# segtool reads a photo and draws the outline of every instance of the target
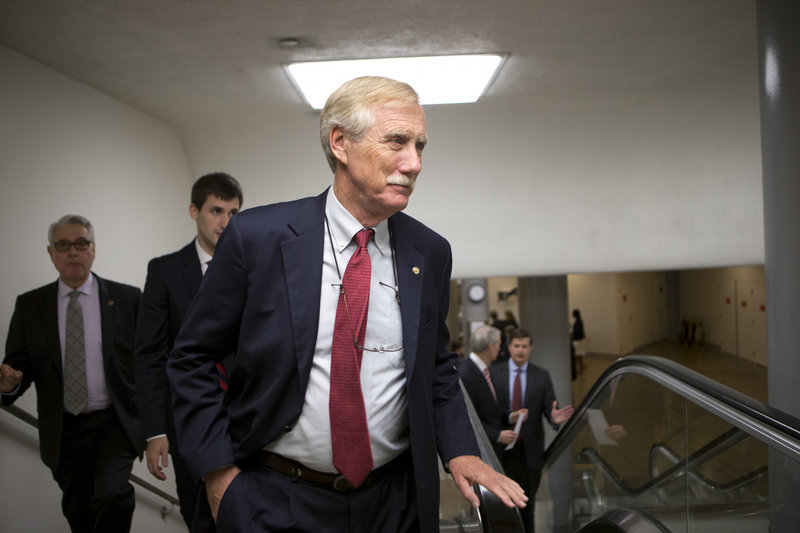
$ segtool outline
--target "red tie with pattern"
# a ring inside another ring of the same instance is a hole
[[[513,388],[512,403],[512,411],[516,411],[522,408],[521,375],[521,368],[517,367],[516,369],[516,376],[514,382]]]
[[[490,372],[488,368],[484,368],[484,376],[492,394],[495,403],[497,403],[497,398],[496,394],[491,378]]]
[[[371,262],[366,245],[375,231],[365,228],[356,234],[357,248],[345,269],[336,314],[332,345],[330,391],[330,416],[333,459],[334,466],[356,487],[360,486],[373,467],[367,423],[360,379],[361,361],[363,350],[357,349],[355,345],[363,346],[366,331],[371,273]]]

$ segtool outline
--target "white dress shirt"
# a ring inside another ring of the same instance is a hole
[[[197,238],[195,238],[195,246],[198,257],[200,263],[202,276],[203,274],[204,276],[208,268],[209,264],[212,259],[212,255],[208,254],[200,245]]]
[[[332,473],[336,472],[332,459],[329,407],[331,351],[335,318],[338,304],[340,280],[334,259],[334,253],[342,277],[356,246],[353,236],[364,227],[337,201],[331,186],[328,193],[325,212],[333,240],[332,248],[327,228],[323,227],[324,246],[318,334],[308,386],[301,415],[291,431],[280,436],[264,448],[299,462],[312,469]],[[364,350],[362,360],[361,377],[372,455],[375,468],[387,463],[404,451],[409,445],[404,351],[377,353]],[[396,297],[394,267],[388,224],[385,219],[372,228],[376,233],[368,245],[372,268],[367,326],[364,345],[368,348],[402,346],[402,323],[399,303]]]

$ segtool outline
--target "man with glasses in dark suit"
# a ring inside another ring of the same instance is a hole
[[[140,289],[101,278],[91,272],[95,251],[93,225],[83,216],[66,215],[49,227],[47,251],[59,275],[58,281],[18,296],[8,332],[5,361],[0,367],[0,390],[3,404],[12,404],[32,383],[36,386],[41,456],[62,490],[62,510],[73,532],[126,532],[130,530],[135,503],[134,491],[129,479],[134,459],[141,454],[143,442],[133,383],[133,341],[140,295]]]

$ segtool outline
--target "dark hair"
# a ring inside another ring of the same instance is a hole
[[[191,203],[200,210],[210,194],[226,201],[238,198],[241,206],[243,202],[243,196],[241,187],[237,180],[228,174],[223,172],[216,172],[202,175],[194,184],[191,191]]]
[[[527,330],[519,328],[521,329],[515,329],[510,333],[509,338],[509,345],[512,340],[517,339],[522,339],[526,338],[530,340],[532,345],[532,336]]]
[[[574,309],[572,312],[572,316],[577,319],[581,319],[581,315],[579,310],[578,309]]]

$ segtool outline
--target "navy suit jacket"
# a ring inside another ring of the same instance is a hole
[[[197,478],[225,464],[245,464],[281,433],[291,431],[302,410],[317,336],[323,255],[325,192],[317,197],[250,209],[231,219],[216,248],[214,259],[189,310],[168,362],[168,373],[173,389],[174,415],[181,453]],[[448,310],[451,257],[449,245],[442,237],[403,213],[391,217],[397,265],[407,385],[409,434],[421,530],[434,532],[438,527],[439,484],[436,450],[445,462],[464,454],[480,455],[453,365],[455,355],[446,350],[449,336],[445,321]],[[213,365],[235,349],[230,375],[227,400],[212,374]]]
[[[485,433],[492,444],[498,457],[502,457],[501,453],[504,445],[497,443],[501,431],[505,426],[504,422],[507,416],[504,412],[503,405],[496,401],[483,373],[473,361],[467,358],[457,367],[463,384],[478,415]]]
[[[63,425],[63,385],[61,351],[58,328],[58,281],[18,296],[8,332],[5,363],[24,373],[16,396],[2,395],[4,405],[13,403],[32,383],[36,386],[40,449],[42,460],[54,473],[58,471]],[[95,275],[98,284],[101,319],[103,362],[107,388],[115,411],[131,443],[139,454],[143,451],[143,442],[134,386],[133,359],[133,345],[140,294],[138,288],[103,279]]]
[[[550,422],[554,429],[558,429],[558,425],[552,425],[551,414],[552,405],[556,398],[548,371],[529,362],[526,374],[526,380],[525,395],[522,402],[522,407],[528,409],[528,417],[521,427],[520,434],[525,451],[527,467],[532,470],[542,469],[544,465],[544,429],[542,421],[543,416]],[[490,371],[500,404],[506,408],[510,405],[509,376],[508,362],[498,364],[492,365]]]
[[[136,335],[136,352],[135,365],[136,381],[143,428],[145,438],[165,434],[172,440],[174,435],[171,417],[172,410],[166,368],[167,357],[172,348],[186,313],[202,281],[202,271],[194,240],[178,251],[149,261]]]

